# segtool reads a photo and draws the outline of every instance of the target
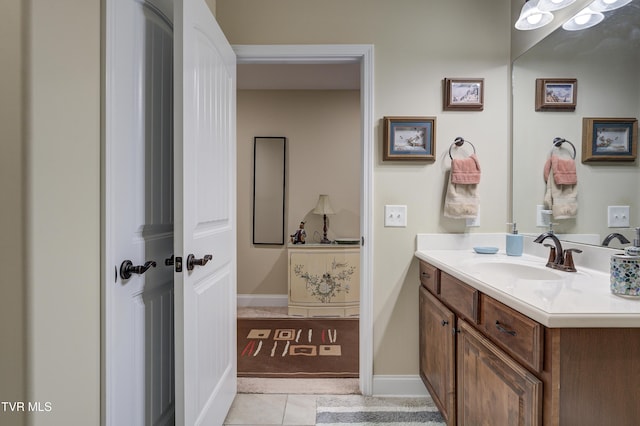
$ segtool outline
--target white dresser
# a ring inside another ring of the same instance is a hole
[[[359,245],[323,244],[288,244],[288,314],[304,317],[357,317],[359,313],[360,275],[360,249]]]

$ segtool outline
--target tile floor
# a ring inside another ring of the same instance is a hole
[[[328,395],[322,391],[320,394],[265,393],[238,393],[232,405],[225,421],[224,425],[258,426],[269,425],[287,425],[304,426],[315,425],[316,413],[316,401],[318,397]],[[286,308],[238,308],[238,317],[287,317]],[[352,389],[348,391],[349,385],[345,385],[347,389],[339,393],[352,393]],[[356,389],[358,381],[354,379]],[[284,384],[285,388],[292,385]],[[336,390],[340,391],[340,385]]]
[[[316,411],[316,399],[321,395],[277,394],[237,394],[225,421],[224,425],[242,425],[246,426],[269,425],[291,425],[302,426],[315,425]]]

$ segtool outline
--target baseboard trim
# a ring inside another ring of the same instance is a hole
[[[284,307],[288,306],[288,299],[287,295],[253,294],[237,294],[237,307]]]
[[[419,375],[373,375],[373,396],[425,396],[429,395]]]

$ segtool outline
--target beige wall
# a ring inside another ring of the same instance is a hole
[[[20,1],[2,1],[0,32],[1,61],[0,66],[0,126],[2,133],[0,160],[0,224],[3,237],[0,252],[3,267],[2,292],[0,299],[0,401],[39,402],[44,410],[49,406],[52,411],[12,414],[0,410],[0,425],[45,425],[98,424],[100,409],[99,299],[100,279],[99,247],[100,219],[99,200],[100,194],[100,0]]]
[[[24,59],[23,50],[23,14],[24,4],[19,0],[0,1],[0,77],[0,236],[0,265],[2,269],[0,307],[0,401],[24,401],[26,395],[25,358],[26,348],[25,333],[26,329],[24,278],[24,262],[23,218],[24,214],[23,179],[24,169],[22,160],[24,155],[22,142],[23,92],[22,63]],[[23,414],[11,414],[4,412],[0,405],[0,424],[10,426],[23,424],[24,418]]]
[[[466,232],[464,221],[445,219],[441,214],[446,172],[450,165],[447,152],[455,136],[464,136],[475,144],[484,170],[480,186],[481,208],[481,227],[472,231],[498,232],[506,230],[508,207],[509,143],[509,124],[510,2],[503,0],[446,2],[417,0],[390,1],[380,0],[327,0],[322,2],[307,0],[217,0],[217,19],[231,44],[329,44],[334,43],[373,44],[375,49],[374,90],[375,119],[374,220],[374,374],[418,374],[417,281],[417,263],[413,256],[416,234],[420,232]],[[381,161],[381,119],[385,116],[437,116],[436,161],[430,164],[388,163]],[[445,77],[480,77],[485,79],[485,107],[483,112],[442,112],[441,80]],[[385,204],[407,204],[409,225],[405,228],[384,228],[382,215]]]
[[[267,294],[284,295],[287,291],[286,246],[261,246],[252,244],[253,136],[283,136],[287,138],[286,224],[285,231],[286,238],[298,228],[300,220],[306,220],[305,228],[308,242],[319,241],[322,237],[322,217],[311,213],[316,204],[320,193],[328,194],[336,215],[329,217],[329,239],[358,236],[360,232],[359,212],[360,206],[360,112],[358,91],[333,91],[303,90],[281,91],[268,90],[262,91],[244,90],[238,92],[237,108],[238,172],[238,294]]]
[[[231,43],[363,43],[375,45],[375,122],[387,115],[437,115],[437,161],[433,164],[392,164],[380,162],[380,128],[376,127],[374,295],[375,346],[374,365],[376,374],[417,374],[417,263],[412,257],[416,232],[464,232],[464,224],[442,219],[441,210],[448,145],[459,134],[475,142],[483,165],[481,231],[501,231],[507,215],[508,120],[509,3],[505,0],[463,0],[452,2],[416,0],[389,1],[379,0],[217,0],[217,16]],[[25,127],[26,171],[23,180],[21,166],[10,169],[16,186],[26,185],[26,211],[18,207],[2,210],[3,229],[19,226],[19,217],[27,211],[26,234],[10,238],[19,247],[24,240],[28,257],[25,263],[28,320],[27,341],[28,400],[52,401],[53,412],[32,415],[31,425],[99,424],[100,383],[100,306],[99,302],[100,252],[100,0],[29,0],[27,4],[28,68],[24,70],[29,88],[27,118]],[[481,112],[442,112],[441,107],[441,79],[445,77],[485,77],[485,110]],[[384,204],[408,204],[409,227],[401,229],[383,228],[381,212]],[[22,84],[14,66],[1,86],[3,91]],[[20,139],[19,107],[11,107],[16,120],[7,133]],[[8,58],[19,58],[19,41],[8,43]],[[8,320],[20,330],[23,317],[18,307]],[[11,379],[21,389],[20,364]],[[10,18],[18,17],[17,3],[11,2]],[[14,286],[11,290],[19,305],[21,290]],[[3,193],[18,198],[17,191],[3,187]],[[14,150],[7,161],[17,161],[21,154]],[[19,357],[21,349],[13,348],[8,357]],[[19,24],[2,31],[21,31]],[[19,151],[20,143],[8,144]]]

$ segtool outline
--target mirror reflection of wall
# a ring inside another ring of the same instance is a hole
[[[628,205],[631,211],[630,228],[640,226],[640,169],[638,160],[631,162],[607,162],[582,164],[581,159],[583,117],[640,118],[640,77],[637,71],[640,64],[640,0],[635,0],[628,5],[608,14],[603,22],[596,26],[583,31],[569,32],[559,28],[513,62],[513,219],[524,233],[538,234],[546,230],[536,224],[536,205],[543,204],[544,191],[543,168],[552,148],[553,138],[561,137],[573,142],[577,149],[576,166],[578,178],[578,213],[574,219],[555,220],[554,230],[566,240],[599,244],[609,233],[619,232],[632,241],[635,233],[632,229],[609,228],[607,224],[607,206]],[[535,78],[576,78],[578,82],[576,111],[535,111]],[[622,247],[617,241],[611,243],[611,247]]]

